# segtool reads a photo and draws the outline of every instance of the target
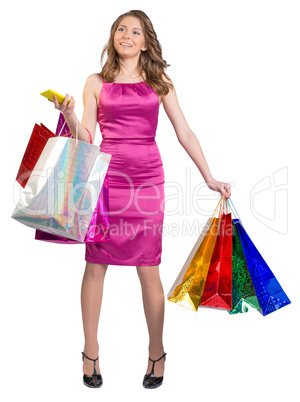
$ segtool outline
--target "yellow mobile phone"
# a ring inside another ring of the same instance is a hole
[[[62,104],[65,97],[62,95],[50,89],[41,93],[40,94],[48,99],[52,101],[54,101],[53,99],[53,95],[56,95],[57,99],[60,105],[61,104]],[[67,103],[67,105],[70,101],[70,98]]]

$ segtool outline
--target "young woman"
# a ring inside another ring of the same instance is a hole
[[[83,383],[90,387],[100,387],[103,381],[99,366],[97,332],[102,299],[104,278],[109,264],[113,265],[136,266],[141,285],[145,315],[149,333],[149,354],[148,367],[142,383],[145,388],[155,388],[161,385],[163,380],[165,354],[162,340],[164,316],[164,293],[159,273],[162,249],[162,229],[164,214],[164,169],[159,150],[155,140],[159,109],[161,102],[173,126],[179,142],[185,149],[198,168],[209,188],[219,192],[227,198],[231,196],[230,184],[215,180],[211,174],[197,138],[188,125],[179,105],[174,86],[164,70],[168,65],[162,57],[161,47],[151,22],[145,13],[139,10],[132,10],[117,17],[111,28],[109,40],[101,55],[101,63],[106,50],[107,60],[101,72],[90,75],[87,79],[83,93],[84,109],[82,124],[78,123],[79,140],[93,142],[98,121],[102,136],[101,151],[112,155],[108,170],[109,200],[110,243],[86,243],[86,266],[82,284],[81,295],[82,314],[85,340],[83,359]],[[54,99],[55,107],[63,113],[74,137],[78,119],[74,113],[75,103],[74,99],[66,94],[63,104]]]

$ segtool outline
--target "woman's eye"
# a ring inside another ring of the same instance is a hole
[[[134,31],[135,34],[136,32],[139,36],[141,34],[137,31]],[[125,29],[121,27],[122,28],[117,29],[120,30]]]

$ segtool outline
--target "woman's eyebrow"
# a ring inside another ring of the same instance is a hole
[[[141,29],[137,27],[133,27],[133,29],[137,29],[141,30]],[[127,28],[127,26],[122,24],[118,25],[121,26],[123,26]]]

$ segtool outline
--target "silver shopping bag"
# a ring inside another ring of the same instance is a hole
[[[110,161],[111,155],[100,151],[100,147],[78,139],[78,122],[76,128],[76,139],[64,137],[49,138],[44,149],[37,162],[26,185],[23,189],[14,211],[11,217],[27,226],[49,233],[84,242],[85,237],[96,206]]]

